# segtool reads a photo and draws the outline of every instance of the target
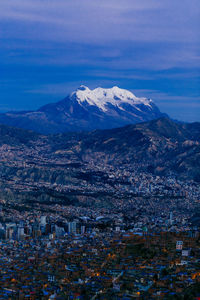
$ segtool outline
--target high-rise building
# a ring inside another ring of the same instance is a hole
[[[17,228],[16,229],[16,224],[14,223],[7,223],[6,226],[6,233],[5,235],[6,239],[13,239]]]
[[[19,239],[23,239],[24,235],[24,227],[20,226],[19,226],[17,230],[17,238]]]
[[[82,225],[81,228],[81,234],[84,234],[86,230],[85,225]]]
[[[58,227],[60,226],[55,225],[55,231],[56,237],[59,237],[64,236],[65,232],[64,228],[62,227]]]
[[[41,216],[40,221],[40,225],[45,226],[46,226],[46,222],[47,224],[46,220],[46,216]]]
[[[12,227],[7,227],[6,230],[6,239],[12,239],[13,238],[14,228]]]
[[[77,226],[76,222],[69,222],[68,225],[68,233],[75,234],[76,234],[76,224]]]

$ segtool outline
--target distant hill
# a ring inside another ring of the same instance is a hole
[[[96,130],[89,132],[68,133],[45,136],[29,131],[14,128],[2,125],[0,128],[0,146],[5,145],[12,146],[12,159],[26,161],[27,159],[37,166],[38,161],[48,167],[50,172],[52,165],[59,161],[62,162],[67,161],[73,163],[77,166],[93,161],[95,165],[102,164],[100,165],[108,164],[112,166],[119,167],[122,165],[133,166],[139,171],[161,175],[175,174],[179,178],[200,181],[200,123],[186,124],[179,124],[167,118],[161,118],[159,119],[134,125],[128,125],[124,127],[106,130]],[[7,155],[7,150],[1,150],[2,157]]]
[[[195,186],[200,180],[200,123],[186,124],[178,124],[167,118],[161,118],[147,122],[108,130],[96,130],[89,132],[69,132],[52,135],[43,135],[32,132],[3,125],[0,126],[0,199],[19,207],[20,211],[26,205],[34,206],[34,203],[56,204],[54,203],[89,205],[109,205],[118,199],[124,199],[125,203],[123,184],[131,186],[129,178],[135,179],[139,184],[149,176],[151,183],[158,175],[169,181],[174,178],[182,180],[188,185]],[[188,182],[193,179],[196,183]]]
[[[168,118],[163,118],[152,121],[108,130],[98,130],[88,133],[83,134],[76,138],[65,135],[56,136],[56,141],[53,147],[62,148],[75,148],[78,154],[85,160],[96,159],[96,161],[108,161],[111,165],[132,164],[136,164],[140,170],[150,172],[155,174],[164,175],[170,174],[170,172],[174,173],[183,178],[191,178],[200,181],[200,123],[186,124],[178,124]],[[72,144],[69,143],[71,137]],[[68,140],[67,145],[64,144]]]
[[[34,132],[21,129],[7,126],[5,125],[0,125],[0,146],[6,144],[11,146],[22,145],[24,144],[25,145],[37,140],[39,135],[38,134]]]

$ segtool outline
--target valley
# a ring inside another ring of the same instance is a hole
[[[120,202],[120,211],[125,212],[129,211],[136,216],[153,215],[158,215],[161,211],[168,215],[171,210],[177,210],[184,215],[190,214],[198,207],[200,191],[199,186],[199,145],[198,124],[185,125],[177,124],[168,119],[164,118],[153,121],[112,130],[62,134],[46,136],[18,129],[7,127],[2,125],[1,129],[0,152],[0,199],[3,204],[14,209],[23,210],[30,210],[37,204],[44,206],[55,207],[55,205],[93,208],[98,209],[118,210]]]

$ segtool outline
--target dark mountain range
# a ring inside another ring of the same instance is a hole
[[[56,133],[70,131],[90,131],[96,129],[106,129],[120,127],[129,124],[133,124],[159,118],[166,115],[162,114],[151,99],[139,98],[130,92],[116,87],[109,89],[105,89],[99,88],[92,90],[84,86],[82,86],[63,100],[56,103],[45,105],[36,111],[22,112],[11,112],[3,114],[0,114],[0,123],[12,126],[35,131],[44,134]]]
[[[36,133],[32,131],[23,130],[18,128],[11,127],[4,125],[0,125],[0,146],[5,145],[15,146],[18,145],[28,145],[34,141],[37,140],[39,135]]]
[[[128,186],[131,191],[130,177],[141,183],[143,179],[149,176],[151,183],[154,177],[165,178],[176,178],[185,183],[192,179],[196,185],[200,180],[200,123],[186,124],[177,124],[166,117],[152,121],[108,130],[97,130],[89,132],[68,132],[63,134],[43,135],[21,129],[12,128],[4,125],[0,125],[0,199],[4,199],[13,205],[32,205],[36,202],[50,204],[57,203],[86,205],[107,205],[125,197],[133,197],[119,189],[119,186]]]
[[[112,165],[119,165],[126,164],[128,165],[135,164],[139,170],[161,175],[166,175],[172,173],[176,174],[181,177],[192,178],[196,180],[200,180],[200,123],[186,124],[178,124],[167,118],[163,118],[147,122],[109,130],[100,130],[82,134],[82,136],[70,137],[68,135],[56,136],[56,140],[53,147],[60,149],[75,148],[78,155],[85,161],[90,161],[92,158],[96,163],[105,161]],[[62,141],[68,141],[66,143]]]
[[[179,177],[200,180],[200,123],[184,124],[178,124],[167,118],[162,118],[148,122],[132,125],[128,125],[124,127],[106,130],[96,130],[91,132],[73,133],[69,133],[45,136],[22,130],[5,126],[0,126],[0,143],[6,145],[24,148],[24,161],[27,153],[32,160],[36,157],[41,160],[45,159],[45,163],[47,166],[49,161],[66,161],[84,164],[92,161],[96,164],[107,164],[115,166],[125,165],[130,166],[134,165],[139,171],[143,171],[161,175],[175,174]]]

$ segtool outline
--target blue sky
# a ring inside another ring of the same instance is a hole
[[[167,113],[174,118],[185,121],[200,121],[200,0],[192,0],[93,0],[0,0],[0,111],[36,109],[47,103],[59,101],[81,84],[94,88],[99,86],[104,87],[111,87],[115,85],[131,90],[138,96],[145,96],[153,99],[162,111]]]

